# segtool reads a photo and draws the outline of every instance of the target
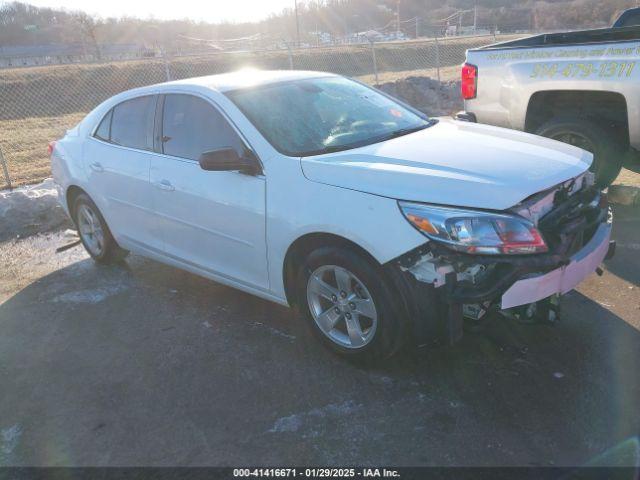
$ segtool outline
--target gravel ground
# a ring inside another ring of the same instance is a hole
[[[640,188],[640,160],[629,160],[625,165],[625,166],[618,177],[614,183],[616,184],[634,186]]]
[[[0,242],[0,430],[0,465],[280,465],[284,464],[495,465],[579,465],[596,458],[640,431],[640,291],[640,214],[637,209],[617,207],[614,235],[619,245],[617,257],[607,262],[603,277],[591,276],[578,290],[564,297],[562,322],[554,326],[521,324],[496,316],[470,331],[456,347],[422,351],[371,369],[358,368],[326,352],[309,335],[291,311],[212,282],[133,255],[120,267],[98,267],[77,247],[56,255],[55,249],[73,239],[61,231]],[[603,463],[618,461],[609,455]]]

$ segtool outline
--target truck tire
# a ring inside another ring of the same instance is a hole
[[[556,118],[545,123],[537,130],[536,134],[576,146],[591,152],[595,156],[590,170],[595,174],[597,185],[603,188],[609,186],[617,177],[621,170],[625,158],[626,150],[612,132],[601,127],[589,120],[572,117]]]
[[[336,353],[353,360],[368,363],[385,359],[395,355],[407,341],[407,317],[402,311],[401,302],[391,283],[387,280],[382,268],[361,254],[348,248],[334,247],[321,247],[310,253],[301,264],[297,274],[296,302],[307,325],[324,345]]]
[[[78,231],[79,236],[84,247],[91,257],[99,264],[111,264],[120,262],[127,256],[129,252],[119,247],[98,208],[88,195],[81,193],[76,197],[73,208],[73,219]]]

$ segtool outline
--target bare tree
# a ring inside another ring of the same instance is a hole
[[[101,61],[101,53],[96,34],[96,30],[100,23],[101,22],[85,12],[75,12],[74,17],[76,21],[80,26],[83,37],[89,40],[95,51],[96,59]]]

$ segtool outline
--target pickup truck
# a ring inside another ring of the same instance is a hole
[[[458,114],[457,118],[525,131],[554,139],[580,147],[595,154],[591,170],[595,173],[597,183],[603,187],[609,185],[618,175],[627,156],[635,157],[640,149],[640,75],[640,26],[634,24],[633,11],[626,11],[616,23],[617,27],[560,33],[543,34],[468,50],[462,70],[462,93],[465,111]]]

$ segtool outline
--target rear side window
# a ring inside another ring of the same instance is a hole
[[[95,137],[105,141],[110,141],[111,119],[113,110],[110,110],[104,117],[96,131],[94,135]]]
[[[168,94],[165,98],[163,113],[162,137],[163,153],[174,156],[194,160],[198,160],[202,153],[227,147],[232,147],[241,155],[244,148],[243,142],[219,111],[203,99],[191,95],[181,94]]]
[[[115,106],[112,111],[110,134],[110,142],[119,145],[127,147],[145,150],[153,150],[153,132],[156,98],[155,96],[143,96],[126,101]]]

